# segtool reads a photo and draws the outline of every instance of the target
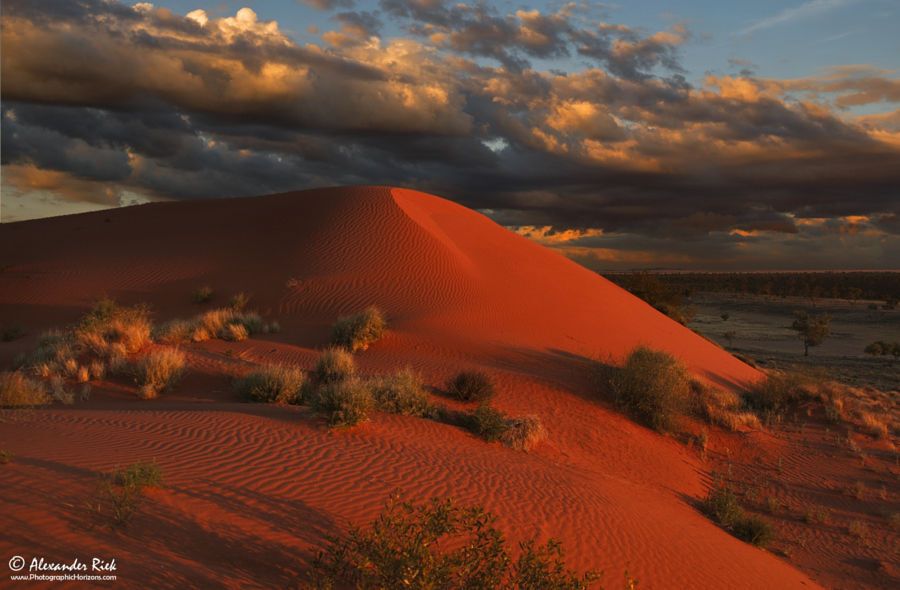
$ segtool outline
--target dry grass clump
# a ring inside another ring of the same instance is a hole
[[[528,451],[534,448],[548,438],[547,432],[540,420],[537,416],[530,415],[516,418],[512,418],[508,420],[507,427],[501,436],[501,442],[506,446],[515,450]]]
[[[629,354],[623,366],[610,375],[609,384],[615,396],[616,403],[630,413],[641,422],[659,432],[671,431],[675,426],[677,417],[689,409],[691,398],[691,382],[689,374],[683,364],[670,354],[645,347],[640,345]]]
[[[431,408],[421,375],[407,367],[392,375],[376,377],[369,381],[369,385],[372,391],[378,409],[386,412],[420,417],[429,412]]]
[[[149,318],[149,311],[145,306],[124,307],[109,299],[103,299],[96,303],[92,310],[81,320],[74,330],[75,341],[81,344],[88,350],[99,356],[105,356],[111,344],[120,342],[129,354],[139,352],[151,343],[152,324]]]
[[[449,499],[434,499],[419,505],[401,501],[395,494],[367,530],[353,526],[345,537],[332,537],[314,560],[312,570],[312,587],[320,589],[345,588],[419,588],[464,589],[510,588],[553,590],[587,590],[598,577],[594,572],[578,574],[566,568],[561,544],[551,540],[545,545],[538,545],[534,539],[520,544],[519,559],[512,559],[502,533],[496,526],[496,517],[477,506],[460,508]]]
[[[760,428],[760,422],[756,414],[744,410],[743,401],[740,396],[733,392],[708,386],[697,381],[692,381],[693,396],[692,405],[696,415],[709,423],[717,425],[732,431],[736,431],[742,428]]]
[[[246,336],[261,332],[264,324],[261,317],[256,313],[239,311],[232,308],[222,308],[206,312],[194,320],[191,333],[191,341],[200,342],[214,338],[229,339],[235,340],[234,335],[244,334]]]
[[[298,368],[290,366],[271,364],[260,368],[235,381],[234,388],[246,399],[256,402],[287,404],[300,404],[303,400],[302,390],[306,381],[304,373]]]
[[[322,384],[332,383],[342,381],[354,377],[356,373],[356,366],[354,358],[347,350],[338,347],[334,347],[325,350],[320,356],[313,373],[315,379],[317,383]]]
[[[367,419],[375,404],[371,389],[362,380],[355,378],[350,378],[337,381],[320,383],[312,396],[312,407],[325,415],[331,426],[348,427],[353,426]]]
[[[332,345],[348,349],[352,352],[359,350],[365,350],[373,343],[382,337],[386,328],[386,321],[383,314],[377,307],[372,306],[356,314],[339,317],[333,327],[332,340]]]
[[[745,404],[750,408],[769,416],[783,414],[787,409],[811,395],[810,388],[812,386],[809,379],[795,373],[781,373],[773,372],[767,374],[765,379],[756,384],[744,397]]]
[[[141,397],[145,399],[153,399],[160,393],[172,387],[182,377],[186,363],[185,353],[176,348],[165,347],[154,350],[141,359],[135,366],[135,377]]]
[[[468,402],[474,401],[483,402],[492,398],[495,393],[494,385],[490,377],[486,373],[479,371],[462,371],[450,379],[447,385],[447,391],[449,395],[461,401]]]
[[[49,404],[51,400],[43,384],[39,381],[29,378],[20,371],[8,371],[0,373],[0,407],[8,408],[31,407]]]
[[[888,437],[889,431],[888,426],[884,420],[873,414],[868,412],[863,412],[860,417],[864,430],[876,438],[884,439]]]

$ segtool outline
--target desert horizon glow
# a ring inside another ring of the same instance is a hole
[[[435,0],[310,0],[303,2],[121,2],[93,0],[33,2],[11,0],[2,7],[2,220],[15,221],[158,200],[247,196],[330,185],[371,184],[408,186],[451,198],[592,267],[602,269],[654,267],[725,270],[784,269],[897,269],[900,265],[900,80],[897,62],[900,7],[885,0],[802,0],[720,8],[709,2],[635,2],[622,7],[585,3],[458,3]]]

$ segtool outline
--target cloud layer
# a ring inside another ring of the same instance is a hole
[[[751,76],[708,76],[701,85],[687,82],[678,50],[692,35],[682,24],[656,33],[588,19],[574,3],[555,12],[521,11],[503,15],[483,2],[467,5],[437,0],[383,0],[377,12],[356,11],[345,2],[314,2],[321,9],[336,8],[335,29],[322,32],[319,43],[300,44],[247,7],[220,19],[198,9],[183,16],[142,3],[132,6],[98,0],[7,0],[3,5],[2,68],[4,189],[23,196],[40,190],[71,201],[116,204],[127,196],[180,199],[258,194],[321,185],[371,183],[407,185],[442,194],[483,210],[504,224],[572,238],[553,243],[583,256],[591,249],[611,265],[636,264],[664,250],[676,265],[777,266],[798,253],[793,244],[834,245],[834,236],[855,240],[867,257],[856,265],[897,266],[897,217],[900,207],[900,134],[896,109],[854,118],[842,108],[900,102],[900,81],[889,72],[862,67],[834,69],[816,77],[772,81]],[[833,233],[829,224],[865,218],[863,234]],[[380,36],[385,18],[402,24],[404,35],[389,38]]]

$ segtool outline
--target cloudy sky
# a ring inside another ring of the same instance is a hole
[[[407,186],[442,195],[483,211],[500,223],[599,269],[654,268],[751,269],[900,268],[900,4],[895,0],[759,0],[752,2],[632,0],[620,3],[408,0],[276,0],[253,2],[160,0],[151,4],[95,0],[4,0],[2,10],[2,220],[6,222],[158,200],[242,196],[329,185],[375,183]]]

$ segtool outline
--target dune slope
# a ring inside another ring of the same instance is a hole
[[[105,293],[126,303],[149,302],[158,321],[198,313],[188,294],[203,283],[214,287],[219,304],[237,290],[252,293],[251,306],[282,325],[283,331],[238,343],[209,342],[187,346],[192,372],[176,390],[148,403],[133,398],[126,383],[98,383],[89,402],[31,412],[0,424],[0,444],[17,458],[1,469],[0,501],[16,508],[0,514],[2,554],[45,553],[64,559],[75,546],[119,557],[125,586],[176,586],[217,583],[230,587],[280,586],[295,580],[324,535],[372,518],[392,489],[414,499],[446,494],[494,510],[510,539],[562,539],[573,567],[604,569],[606,587],[616,588],[626,567],[647,588],[770,588],[817,587],[804,575],[768,553],[738,541],[708,521],[695,508],[708,478],[694,452],[635,424],[597,401],[587,369],[587,359],[619,359],[638,343],[669,351],[683,359],[698,376],[731,388],[759,379],[758,372],[590,271],[494,224],[488,218],[438,197],[389,187],[355,187],[216,201],[160,204],[7,225],[0,227],[0,322],[24,325],[29,336],[0,346],[2,364],[33,345],[41,330],[75,320],[93,300]],[[382,415],[351,431],[331,432],[305,408],[275,408],[236,403],[225,378],[259,362],[288,361],[311,367],[336,316],[374,303],[385,309],[392,325],[387,337],[357,357],[363,372],[381,372],[412,364],[436,388],[462,367],[488,370],[500,386],[495,405],[513,414],[537,413],[549,430],[551,440],[527,455],[482,441],[454,427],[413,418]],[[99,470],[150,457],[159,462],[167,480],[125,534],[88,526],[82,506]]]

